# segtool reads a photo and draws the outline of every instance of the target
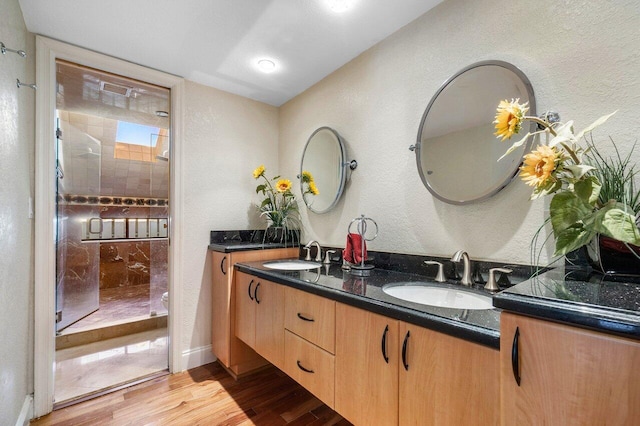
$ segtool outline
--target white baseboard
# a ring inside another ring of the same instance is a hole
[[[33,416],[33,395],[27,395],[23,404],[22,408],[16,421],[16,426],[28,426]]]
[[[211,350],[211,345],[207,345],[205,346],[196,348],[192,348],[182,352],[182,368],[185,370],[191,369],[206,364],[216,361],[217,359],[213,354]]]

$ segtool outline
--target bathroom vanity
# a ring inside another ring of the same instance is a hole
[[[569,274],[561,268],[516,284],[492,296],[494,309],[456,309],[423,305],[389,296],[388,287],[431,281],[423,274],[413,273],[390,254],[394,270],[375,268],[368,277],[354,276],[336,264],[316,264],[310,269],[280,270],[266,259],[298,258],[298,249],[248,250],[239,243],[240,250],[210,246],[214,262],[214,311],[213,352],[233,376],[247,374],[269,361],[354,424],[555,424],[572,420],[579,424],[635,424],[640,418],[640,289],[640,284],[600,282],[596,278],[582,276],[579,270]],[[461,289],[460,285],[451,281],[437,284],[445,289]],[[486,296],[480,285],[464,291]],[[295,269],[295,261],[283,265]]]

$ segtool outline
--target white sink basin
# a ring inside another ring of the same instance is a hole
[[[321,267],[320,263],[301,260],[277,260],[275,261],[268,261],[263,263],[263,266],[270,269],[281,270],[303,270],[316,269]]]
[[[415,303],[432,306],[459,309],[479,310],[492,309],[493,307],[491,297],[477,294],[462,290],[447,288],[443,288],[425,285],[415,284],[407,284],[403,285],[394,285],[383,287],[383,292],[396,298]]]

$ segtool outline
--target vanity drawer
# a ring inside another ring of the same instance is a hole
[[[284,372],[312,393],[331,408],[334,408],[335,356],[301,338],[285,329],[285,353]]]
[[[333,354],[335,354],[335,301],[289,287],[285,288],[285,328],[290,331]]]

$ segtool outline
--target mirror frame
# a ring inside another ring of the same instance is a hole
[[[334,198],[330,205],[325,210],[318,210],[313,208],[312,205],[308,204],[304,196],[302,198],[308,210],[312,211],[313,213],[320,214],[326,213],[334,208],[340,199],[345,189],[347,178],[347,173],[346,169],[349,164],[346,159],[346,150],[344,141],[337,131],[332,128],[327,126],[323,126],[315,130],[308,139],[303,150],[300,166],[300,172],[299,177],[301,192],[303,191],[301,178],[303,170],[305,154],[309,145],[309,144],[315,135],[320,132],[326,130],[330,131],[335,137],[338,143],[341,159],[339,167],[340,167],[341,173],[340,182]]]
[[[464,205],[483,201],[491,197],[503,189],[517,176],[519,168],[522,164],[522,160],[509,176],[487,193],[479,197],[466,200],[453,200],[437,192],[430,184],[422,168],[420,153],[422,148],[421,143],[422,135],[427,117],[433,105],[441,93],[461,75],[473,69],[485,66],[496,66],[504,68],[512,72],[519,77],[525,87],[529,100],[529,114],[536,116],[536,105],[534,91],[531,83],[525,74],[518,68],[512,64],[504,61],[496,60],[486,60],[474,63],[462,69],[446,80],[436,92],[430,101],[422,117],[418,131],[417,140],[414,150],[418,171],[424,185],[433,196],[442,201],[450,204],[459,205]],[[533,144],[533,138],[528,138],[528,141],[523,145],[525,153],[530,151]],[[531,123],[530,131],[535,131],[535,123]],[[526,130],[524,124],[522,129]]]

